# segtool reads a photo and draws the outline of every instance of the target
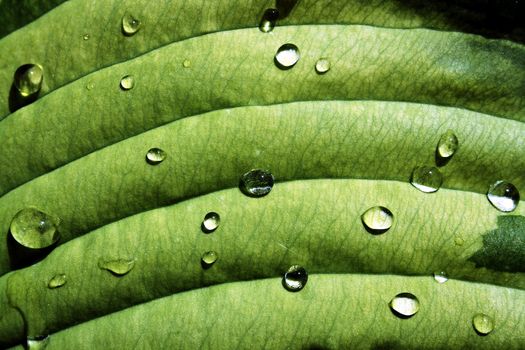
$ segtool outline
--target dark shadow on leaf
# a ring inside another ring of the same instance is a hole
[[[279,17],[280,19],[288,17],[291,12],[295,6],[298,2],[298,0],[276,0],[276,8],[278,9],[279,13]]]
[[[20,269],[34,264],[44,259],[56,246],[58,242],[54,244],[49,247],[42,249],[33,249],[27,248],[19,244],[12,236],[10,232],[7,235],[7,245],[10,263],[10,268],[13,270]]]
[[[10,89],[8,102],[9,106],[9,111],[12,113],[21,108],[35,101],[38,97],[38,93],[25,97],[20,94],[13,82]]]

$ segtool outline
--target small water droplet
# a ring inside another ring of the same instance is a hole
[[[29,350],[42,350],[46,348],[50,340],[50,336],[41,336],[37,337],[27,337],[26,348]]]
[[[380,206],[376,206],[371,208],[370,208],[362,214],[361,218],[364,225],[368,232],[375,234],[380,234],[385,232],[390,229],[393,223],[393,215],[391,211],[387,208]]]
[[[146,161],[151,165],[155,165],[159,164],[165,160],[167,156],[166,152],[159,148],[152,148],[147,152],[146,157]]]
[[[31,96],[36,94],[40,91],[42,84],[44,76],[43,68],[37,64],[24,64],[18,68],[15,72],[14,77],[14,84],[21,96],[26,97]]]
[[[93,81],[92,83],[91,81],[86,84],[86,89],[90,91],[91,90],[93,89],[95,85]]]
[[[191,61],[189,59],[185,59],[183,62],[183,67],[186,68],[190,68],[191,66]]]
[[[58,274],[53,277],[52,277],[48,283],[48,288],[53,289],[61,287],[67,282],[66,275],[64,274]]]
[[[121,259],[123,258],[115,259],[106,259],[100,258],[98,262],[98,267],[101,269],[106,270],[117,276],[122,276],[128,273],[134,268],[135,264],[135,259]]]
[[[515,210],[520,200],[519,192],[516,187],[512,184],[508,182],[504,181],[498,181],[489,187],[489,189],[487,193],[487,197],[490,203],[497,209],[503,212],[510,212]]]
[[[241,176],[240,181],[240,190],[245,194],[252,197],[261,197],[267,195],[271,191],[274,184],[274,177],[269,171],[265,170],[257,169],[253,169],[246,173]]]
[[[493,319],[489,316],[485,314],[481,313],[475,314],[472,320],[472,324],[475,330],[478,334],[483,336],[488,334],[493,331],[494,327],[494,323]]]
[[[274,58],[274,61],[278,68],[285,70],[293,67],[297,63],[300,58],[299,50],[297,46],[293,44],[283,44],[277,51]]]
[[[34,208],[26,208],[19,211],[13,218],[10,225],[10,232],[12,236],[18,243],[27,248],[36,249],[46,248],[52,245],[58,241],[60,237],[58,230],[58,225],[61,223],[59,218],[45,213]]]
[[[130,14],[125,14],[122,18],[122,33],[127,36],[131,36],[138,32],[141,26],[141,21],[135,18]]]
[[[459,142],[457,137],[452,130],[448,130],[443,134],[442,134],[438,142],[437,149],[436,149],[438,157],[442,159],[447,159],[452,157],[457,150],[459,146]]]
[[[440,171],[435,167],[424,166],[420,166],[415,168],[412,173],[411,180],[411,184],[418,189],[423,192],[428,193],[436,192],[441,186],[443,181],[443,177]]]
[[[135,84],[135,80],[133,76],[131,75],[127,75],[123,77],[122,78],[120,81],[120,86],[122,90],[132,90]]]
[[[462,246],[465,242],[463,238],[459,236],[456,236],[454,239],[454,243],[458,246]]]
[[[433,276],[434,276],[435,281],[441,284],[442,284],[448,281],[448,277],[447,273],[443,271],[438,271],[440,272],[434,272]]]
[[[218,213],[214,212],[210,212],[205,215],[205,216],[201,226],[202,230],[206,233],[210,233],[216,230],[218,227],[220,223],[220,216]]]
[[[296,292],[302,290],[305,286],[308,280],[308,274],[306,270],[302,267],[298,265],[292,265],[284,275],[282,282],[285,289],[292,292]]]
[[[204,253],[201,258],[201,263],[204,268],[208,268],[212,266],[218,259],[218,254],[214,251],[208,251]]]
[[[261,32],[266,33],[272,32],[276,24],[276,22],[279,17],[279,12],[277,9],[273,8],[268,8],[264,13],[259,25],[259,28]]]
[[[83,40],[86,41],[90,39],[90,35],[86,33],[86,34],[83,35]]]
[[[316,62],[315,69],[318,74],[324,74],[330,70],[331,66],[330,62],[329,60],[325,58],[321,58]]]
[[[400,293],[395,296],[391,301],[389,305],[393,313],[397,316],[401,318],[408,318],[414,316],[419,310],[419,301],[416,296],[410,293]]]

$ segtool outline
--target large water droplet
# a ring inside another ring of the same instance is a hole
[[[141,21],[135,18],[130,14],[125,14],[122,18],[122,33],[127,36],[131,36],[138,32],[141,26]]]
[[[302,267],[298,265],[292,265],[284,275],[282,283],[285,289],[292,292],[296,292],[302,290],[306,284],[308,280],[308,274],[306,270]]]
[[[27,338],[26,347],[28,350],[42,350],[46,348],[49,343],[51,337],[47,336],[40,336],[38,337],[29,337]]]
[[[204,268],[208,268],[212,266],[218,259],[218,254],[214,251],[208,251],[204,253],[201,258],[201,263]]]
[[[375,234],[380,234],[386,232],[392,226],[393,220],[393,215],[391,211],[387,208],[380,206],[376,206],[369,209],[362,214],[361,218],[364,225],[368,232]]]
[[[65,274],[58,274],[53,277],[52,277],[48,283],[48,288],[53,289],[61,287],[67,282],[67,279]]]
[[[120,86],[122,90],[132,90],[135,84],[135,80],[133,76],[131,75],[127,75],[123,77],[122,78],[120,82]]]
[[[271,32],[274,28],[276,24],[276,22],[279,17],[279,11],[274,8],[270,8],[265,11],[261,20],[259,26],[260,31],[266,33]]]
[[[418,189],[423,192],[428,193],[436,192],[442,186],[443,178],[441,172],[435,167],[424,166],[420,166],[415,168],[412,173],[411,180],[411,184]]]
[[[210,233],[216,230],[218,227],[220,223],[220,216],[218,213],[214,212],[210,212],[205,215],[205,216],[203,221],[201,225],[202,230],[206,233]]]
[[[274,184],[274,177],[269,171],[265,170],[257,169],[253,169],[246,173],[241,176],[240,181],[240,190],[245,194],[252,197],[261,197],[267,195],[271,191]]]
[[[508,182],[504,181],[498,181],[489,187],[489,189],[487,193],[487,197],[490,203],[497,209],[503,212],[510,212],[515,210],[520,200],[519,192],[516,187],[512,184]]]
[[[58,230],[58,225],[61,223],[59,218],[45,213],[34,208],[26,208],[19,211],[13,218],[10,225],[10,231],[12,236],[18,243],[27,248],[36,249],[40,249],[48,247],[52,245],[58,241],[60,237]]]
[[[416,314],[419,310],[419,302],[416,296],[410,293],[400,293],[395,296],[391,301],[389,305],[393,313],[397,316],[401,318],[407,318],[411,317]]]
[[[447,130],[440,138],[438,142],[437,149],[436,149],[438,157],[442,159],[447,159],[452,157],[457,150],[459,146],[459,142],[457,137],[452,130]]]
[[[275,55],[274,61],[278,68],[283,69],[283,70],[292,68],[296,64],[300,58],[299,50],[297,46],[293,44],[283,44],[277,51]]]
[[[324,74],[330,70],[331,66],[330,62],[329,60],[325,58],[321,58],[316,62],[315,69],[318,74]]]
[[[442,284],[448,281],[448,277],[447,273],[443,271],[438,271],[440,272],[434,272],[433,276],[434,276],[435,281],[441,284]]]
[[[475,330],[478,334],[483,336],[488,334],[493,331],[494,327],[494,323],[493,319],[489,316],[485,314],[481,313],[475,314],[472,320],[472,324]]]
[[[151,165],[155,165],[159,164],[165,160],[167,156],[166,152],[161,149],[157,148],[152,148],[147,152],[146,157],[146,161]]]
[[[14,84],[16,88],[21,96],[26,97],[31,96],[37,94],[40,90],[42,85],[44,74],[43,69],[40,65],[36,64],[24,64],[18,68],[15,72],[14,77]]]
[[[109,271],[113,274],[117,276],[122,276],[128,273],[134,268],[135,264],[135,259],[121,259],[123,258],[115,259],[105,259],[101,258],[98,262],[99,268]]]

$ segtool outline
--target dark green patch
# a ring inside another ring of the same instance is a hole
[[[488,232],[483,236],[483,247],[468,259],[476,264],[476,267],[485,267],[493,270],[509,272],[525,272],[525,217],[517,215],[515,216],[509,215],[507,216],[499,216],[497,222],[498,228]]]

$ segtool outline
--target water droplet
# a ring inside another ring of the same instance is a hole
[[[205,215],[205,216],[201,226],[202,230],[206,233],[210,233],[216,230],[218,227],[220,223],[220,216],[218,213],[214,212],[210,212]]]
[[[445,271],[441,271],[437,272],[434,272],[433,276],[434,276],[435,281],[441,284],[442,284],[448,281],[448,276]]]
[[[36,94],[40,91],[42,84],[44,76],[43,68],[37,64],[24,64],[18,68],[15,72],[14,77],[14,84],[21,96],[26,97],[31,96]]]
[[[419,310],[419,302],[416,296],[410,293],[400,293],[393,298],[389,304],[392,311],[395,315],[401,318],[407,318],[411,317],[416,314]]]
[[[508,182],[504,181],[498,181],[489,187],[489,189],[487,193],[487,197],[490,203],[497,209],[503,212],[510,212],[515,210],[520,200],[519,192],[516,187],[512,184]]]
[[[393,216],[392,212],[388,209],[384,207],[380,206],[376,206],[369,209],[362,214],[361,218],[364,225],[368,232],[375,234],[380,234],[386,232],[392,226],[393,220]]]
[[[46,348],[50,340],[50,336],[40,336],[38,337],[28,337],[27,339],[26,348],[29,350],[42,350]]]
[[[201,258],[201,263],[204,268],[208,268],[212,266],[218,259],[218,254],[214,251],[208,251],[203,254]]]
[[[98,262],[98,267],[105,270],[109,271],[113,274],[117,276],[122,276],[128,273],[134,268],[135,264],[135,259],[121,259],[123,258],[109,260],[100,258]]]
[[[306,284],[308,279],[308,274],[306,270],[302,267],[298,265],[292,265],[284,275],[282,283],[285,289],[292,292],[296,292],[302,290]]]
[[[59,218],[45,213],[34,208],[26,208],[19,211],[13,218],[10,225],[10,231],[12,236],[18,243],[27,248],[36,249],[46,248],[52,245],[58,241],[60,237],[58,230],[58,225],[61,223]]]
[[[135,85],[135,81],[134,77],[130,75],[127,75],[123,77],[120,82],[120,86],[122,90],[129,90],[133,89],[134,85]]]
[[[459,146],[459,142],[457,137],[452,130],[447,130],[440,138],[438,142],[437,149],[437,154],[440,158],[445,159],[452,157],[457,150]]]
[[[135,18],[130,14],[125,14],[122,18],[122,33],[127,36],[131,36],[138,32],[141,26],[141,21]]]
[[[151,165],[155,165],[159,164],[165,160],[167,156],[167,153],[161,149],[157,148],[152,148],[147,152],[146,157],[146,161]]]
[[[441,186],[443,181],[443,177],[440,171],[435,167],[423,166],[414,168],[411,178],[411,184],[418,189],[423,192],[428,193],[436,192]]]
[[[93,81],[92,83],[91,81],[86,84],[86,89],[90,91],[91,90],[93,89],[95,85]]]
[[[321,58],[316,62],[315,69],[318,74],[324,74],[330,70],[331,66],[330,62],[329,60],[325,58]]]
[[[90,35],[86,33],[86,34],[83,35],[83,40],[86,41],[90,39]]]
[[[459,236],[456,236],[454,239],[454,243],[458,246],[462,246],[465,242],[463,238]]]
[[[279,17],[279,11],[274,8],[270,8],[265,11],[261,20],[259,26],[260,31],[266,33],[272,32],[276,24],[276,22]]]
[[[283,69],[283,70],[292,68],[296,64],[300,58],[299,48],[293,44],[283,44],[277,51],[275,55],[274,61],[278,68]]]
[[[476,332],[480,335],[487,335],[494,330],[494,322],[492,318],[487,315],[482,313],[479,313],[475,315],[474,316],[472,320],[472,324]]]
[[[48,288],[53,289],[61,287],[67,282],[66,275],[64,274],[56,274],[48,283]]]
[[[186,68],[190,68],[191,66],[191,61],[189,59],[185,59],[183,62],[183,67]]]
[[[265,170],[257,169],[253,169],[246,173],[241,176],[240,181],[240,188],[243,193],[249,196],[254,197],[261,197],[267,195],[271,190],[273,186],[274,182],[274,177],[269,171]]]

